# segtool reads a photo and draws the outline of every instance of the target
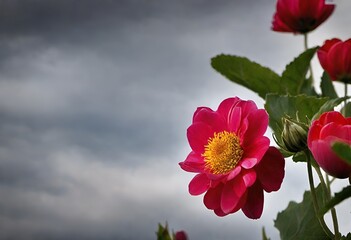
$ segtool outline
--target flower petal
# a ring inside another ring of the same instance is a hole
[[[269,147],[270,140],[267,137],[263,136],[261,137],[256,139],[254,142],[248,143],[242,146],[244,151],[243,157],[243,161],[244,163],[244,159],[249,158],[249,159],[254,158],[256,158],[258,163],[260,161],[266,152]]]
[[[210,185],[210,181],[207,177],[206,174],[200,173],[202,174],[198,174],[190,181],[189,186],[189,193],[192,195],[199,195],[205,192],[209,189]]]
[[[223,131],[227,128],[225,120],[222,115],[208,108],[204,107],[200,108],[198,108],[198,109],[194,115],[193,120],[194,124],[196,122],[201,122],[205,123],[210,126],[213,130],[215,132],[219,132]]]
[[[228,182],[224,185],[221,197],[221,210],[225,213],[227,214],[231,212],[236,209],[237,211],[237,206],[240,201],[240,200],[246,191],[247,187],[246,187],[245,183],[241,177],[238,177],[233,180],[234,181]]]
[[[200,172],[204,171],[205,164],[201,155],[193,151],[191,152],[190,152],[185,161],[179,163],[180,167],[184,170],[190,172]]]
[[[228,115],[228,127],[229,131],[237,133],[239,128],[241,127],[241,116],[242,110],[240,108],[234,107]]]
[[[228,119],[228,114],[232,111],[233,107],[235,107],[238,102],[242,100],[237,97],[233,97],[235,98],[228,98],[222,101],[219,106],[217,110],[217,112],[221,114],[225,119]]]
[[[257,138],[263,136],[267,129],[269,120],[267,112],[263,109],[260,109],[253,112],[248,116],[248,120],[249,124],[244,136],[245,145],[249,144]]]
[[[256,165],[258,161],[257,158],[246,158],[242,160],[241,165],[243,168],[248,169],[252,168]]]
[[[332,176],[339,178],[346,178],[350,176],[351,170],[351,166],[349,165],[341,159],[332,151],[331,146],[331,140],[327,139],[325,140],[317,140],[312,142],[312,145],[310,149],[315,159],[322,169],[326,172]]]
[[[243,100],[238,103],[237,107],[240,107],[242,111],[242,119],[244,119],[248,117],[251,114],[257,110],[257,106],[252,100],[244,101]]]
[[[221,217],[223,217],[229,214],[227,213],[225,213],[219,208],[215,209],[214,208],[214,212],[217,216]]]
[[[331,72],[333,66],[330,63],[329,65],[328,57],[328,53],[331,47],[335,44],[339,42],[341,42],[341,40],[336,38],[332,38],[334,39],[326,40],[324,43],[322,47],[318,49],[317,53],[319,61],[321,65],[328,73]]]
[[[236,167],[229,173],[227,177],[227,181],[229,181],[236,177],[241,171],[242,168],[239,166]]]
[[[224,186],[221,197],[221,209],[224,213],[228,213],[232,211],[235,207],[239,201],[239,198],[234,191],[232,182],[227,182]]]
[[[246,190],[240,199],[236,206],[232,211],[228,213],[224,213],[221,208],[218,208],[214,210],[215,214],[218,216],[222,217],[236,212],[242,208],[246,202],[247,197],[247,193]]]
[[[256,182],[252,187],[248,188],[247,193],[247,197],[245,205],[242,208],[243,213],[249,218],[253,219],[257,219],[261,217],[263,211],[263,207],[264,199],[263,190],[259,182]]]
[[[246,186],[247,187],[251,187],[255,182],[257,178],[257,175],[255,171],[253,170],[246,170],[245,173],[242,174],[243,179]]]
[[[263,188],[266,192],[276,191],[280,189],[285,173],[284,169],[285,165],[285,161],[282,155],[279,150],[274,147],[270,147],[267,151],[260,163],[255,168],[257,175],[258,180],[260,181]]]
[[[209,111],[213,111],[211,108],[207,107],[198,107],[194,113],[193,116],[193,124],[196,120],[196,116],[197,116],[199,112],[203,111],[204,109]]]
[[[308,148],[310,148],[310,150],[312,146],[312,142],[318,139],[319,139],[319,137],[322,126],[318,121],[314,121],[311,126],[308,133],[307,144],[308,142]]]
[[[244,181],[242,177],[238,177],[233,180],[233,187],[234,191],[237,196],[242,197],[246,191],[247,189],[247,188]]]
[[[193,123],[187,130],[187,135],[188,141],[190,146],[194,152],[202,154],[204,152],[204,148],[207,143],[208,143],[208,139],[214,135],[214,132],[211,127],[204,123],[199,122],[201,123]]]
[[[221,195],[224,184],[219,184],[214,188],[210,188],[205,194],[203,200],[204,204],[208,209],[212,209],[212,210],[216,209],[220,207]]]

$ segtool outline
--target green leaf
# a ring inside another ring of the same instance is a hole
[[[349,232],[347,236],[342,236],[341,240],[351,240],[351,231],[350,234]]]
[[[299,152],[295,154],[294,154],[293,158],[292,158],[294,162],[307,162],[306,156],[304,152]]]
[[[266,109],[269,115],[269,124],[273,131],[278,144],[282,143],[281,135],[283,128],[282,118],[287,115],[293,119],[307,124],[308,125],[310,124],[310,120],[320,109],[328,100],[327,98],[319,98],[312,96],[303,95],[293,96],[273,94],[268,94],[266,97],[265,109]]]
[[[305,153],[302,151],[299,152],[295,154],[294,154],[292,158],[294,162],[307,162],[307,159]],[[310,162],[313,167],[319,167],[318,163],[317,163],[312,157]]]
[[[212,67],[217,71],[230,80],[247,88],[257,93],[260,97],[265,98],[267,93],[283,93],[280,86],[281,81],[280,76],[270,69],[262,66],[257,63],[253,62],[246,58],[237,56],[227,55],[222,54],[212,58],[211,63]]]
[[[305,191],[302,202],[298,203],[291,201],[286,209],[278,214],[275,222],[275,226],[279,231],[281,240],[293,240],[297,239],[302,240],[312,240],[329,239],[322,228],[317,218],[314,210],[310,191]],[[323,199],[323,194],[322,189],[320,186],[316,188],[317,199]]]
[[[338,96],[336,92],[333,84],[332,81],[329,76],[325,71],[321,79],[321,83],[320,85],[322,93],[322,96],[327,97],[334,98],[338,98]]]
[[[267,237],[264,226],[262,229],[262,240],[269,240],[271,239]]]
[[[301,54],[290,63],[286,67],[286,68],[282,74],[281,80],[282,79],[281,83],[284,89],[285,89],[285,93],[288,93],[292,95],[297,95],[302,93],[306,93],[308,95],[316,95],[314,88],[312,84],[312,78],[306,79],[306,75],[310,67],[310,62],[314,55],[317,49],[317,47],[306,50],[306,51]]]
[[[340,112],[344,114],[345,117],[351,117],[351,102],[349,102],[346,104],[347,105],[343,107]]]
[[[342,97],[344,98],[339,98],[327,100],[320,108],[318,112],[312,117],[312,120],[318,119],[322,113],[330,111],[334,110],[334,107],[338,105],[346,99],[349,97]],[[328,98],[323,98],[326,99]]]
[[[334,142],[332,145],[332,150],[343,160],[348,164],[351,165],[351,146],[349,144],[342,142]]]
[[[336,195],[330,200],[330,201],[326,203],[324,207],[320,210],[320,214],[323,215],[329,211],[332,208],[344,200],[351,197],[351,186],[348,186],[344,188],[339,192],[334,194]]]

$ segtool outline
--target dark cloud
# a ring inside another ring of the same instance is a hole
[[[202,206],[200,198],[192,199],[186,191],[187,182],[191,176],[181,172],[177,164],[186,156],[188,150],[185,133],[195,107],[212,102],[220,89],[226,89],[229,83],[219,86],[212,80],[222,79],[210,69],[209,58],[241,42],[239,34],[227,32],[227,28],[242,31],[250,26],[240,19],[258,7],[242,1],[221,1],[221,4],[203,0],[185,1],[67,1],[41,0],[17,1],[1,1],[0,24],[0,172],[0,204],[0,239],[154,239],[157,223],[167,221],[176,230],[180,228],[189,230],[194,239],[211,236],[217,239],[225,239],[232,236],[230,219],[219,220]],[[241,239],[250,239],[243,229],[251,225],[248,220],[243,227],[237,228],[235,235]],[[223,95],[230,96],[232,91],[228,89]],[[237,16],[235,21],[231,22],[231,16]],[[240,215],[232,221],[240,221]],[[189,218],[189,213],[198,219]],[[210,220],[202,217],[205,213]]]
[[[88,0],[82,1],[60,0],[5,0],[0,2],[0,193],[0,239],[155,239],[154,233],[158,223],[168,221],[172,228],[188,230],[192,239],[203,239],[209,236],[214,239],[255,239],[260,237],[261,226],[272,219],[276,210],[273,206],[262,221],[243,220],[243,214],[218,219],[202,205],[201,197],[193,198],[187,194],[187,185],[192,175],[181,172],[177,163],[183,160],[189,150],[185,134],[195,108],[201,104],[215,108],[222,99],[233,95],[258,100],[257,96],[225,80],[210,68],[210,58],[222,52],[244,55],[277,69],[284,67],[280,59],[295,57],[301,46],[291,47],[294,38],[277,39],[269,30],[275,1],[237,1],[183,0],[179,1],[135,0]],[[259,41],[252,43],[252,36],[259,36]],[[266,51],[273,52],[275,57],[267,56]],[[275,205],[284,205],[284,200]],[[270,236],[278,236],[276,231]]]

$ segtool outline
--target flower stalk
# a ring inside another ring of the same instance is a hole
[[[344,102],[344,106],[342,114],[346,117],[347,109],[347,98],[346,98],[348,94],[348,85],[345,81],[344,84],[344,95],[345,99]]]
[[[306,33],[302,36],[304,36],[304,46],[305,52],[308,48],[308,33]],[[312,66],[310,62],[309,66],[309,70],[310,76],[309,76],[311,79],[311,83],[313,86],[314,80],[313,72],[312,70]]]
[[[322,215],[321,217],[319,214],[319,205],[318,203],[315,189],[314,184],[312,169],[311,164],[311,160],[309,152],[306,149],[305,154],[305,155],[307,159],[307,166],[308,176],[311,193],[313,205],[315,212],[317,218],[322,228],[326,234],[330,239],[334,239],[334,235],[333,234],[328,227],[325,222]]]
[[[319,166],[315,166],[315,170],[320,180],[321,185],[322,185],[324,196],[327,202],[331,200],[331,188],[330,186],[331,182],[329,179],[329,178],[328,174],[325,174],[325,180]],[[335,236],[334,240],[335,239],[336,240],[340,239],[341,235],[339,231],[338,221],[336,211],[337,210],[333,207],[331,210],[331,213],[334,230]]]

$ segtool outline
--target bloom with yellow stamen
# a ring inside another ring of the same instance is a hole
[[[243,151],[240,145],[240,140],[235,133],[224,131],[219,133],[215,133],[213,138],[210,138],[207,145],[205,147],[205,151],[203,155],[205,159],[205,165],[207,169],[211,172],[215,174],[223,174],[227,173],[233,169],[241,159],[242,155],[243,155]]]
[[[251,101],[244,101],[236,97],[227,99],[221,103],[216,111],[206,107],[201,107],[196,110],[193,117],[193,122],[187,131],[188,140],[192,150],[186,159],[179,164],[183,170],[198,173],[189,184],[189,192],[193,195],[199,195],[205,192],[204,203],[207,208],[213,210],[217,216],[224,216],[237,211],[241,209],[248,218],[256,219],[261,216],[263,209],[263,192],[277,191],[280,187],[284,176],[284,158],[276,148],[269,146],[270,141],[264,134],[268,126],[268,113],[263,109],[258,109],[255,103]]]

